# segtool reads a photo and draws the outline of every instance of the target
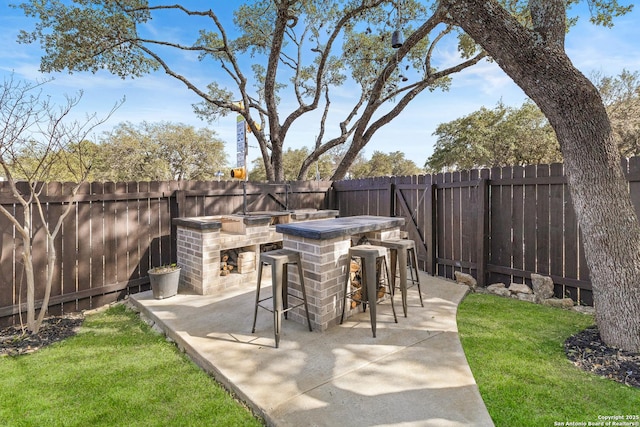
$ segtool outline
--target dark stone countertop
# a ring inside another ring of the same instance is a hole
[[[222,223],[219,217],[182,217],[178,218],[174,218],[172,221],[174,225],[179,226],[200,230],[220,230],[222,226]]]
[[[334,218],[339,215],[339,210],[309,210],[311,211],[300,210],[298,211],[294,210],[291,215],[292,219],[296,221],[300,221],[318,219],[325,219]]]
[[[329,219],[297,222],[286,224],[282,224],[276,225],[276,231],[286,235],[290,235],[319,240],[350,236],[363,233],[382,230],[402,226],[405,222],[404,218],[392,217],[370,216],[353,216],[351,217],[345,217]]]

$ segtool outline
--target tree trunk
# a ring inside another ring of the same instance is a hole
[[[640,226],[632,204],[608,117],[598,92],[591,82],[574,67],[565,53],[558,26],[565,18],[563,0],[529,1],[532,7],[544,5],[543,10],[536,8],[534,31],[523,28],[496,1],[464,0],[446,0],[441,2],[455,22],[480,44],[499,65],[538,105],[549,120],[557,135],[561,148],[577,217],[581,228],[586,258],[590,271],[597,321],[602,339],[609,345],[631,351],[640,351],[640,230]]]

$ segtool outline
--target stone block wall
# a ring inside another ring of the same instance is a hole
[[[343,288],[347,273],[348,257],[348,250],[351,244],[349,239],[339,238],[324,240],[318,245],[310,245],[307,238],[292,236],[284,242],[284,248],[295,250],[300,252],[305,274],[304,278],[312,326],[313,330],[324,331],[330,327],[338,324],[342,310]],[[289,269],[289,283],[293,293],[301,296],[297,269]],[[306,323],[304,307],[299,307],[290,313],[298,322]]]
[[[227,232],[219,226],[211,225],[215,220],[207,222],[200,218],[196,220],[182,219],[177,223],[177,263],[182,269],[180,287],[180,292],[189,292],[204,295],[210,295],[243,284],[257,282],[257,273],[256,269],[262,244],[282,242],[282,235],[276,232],[268,223],[244,226],[244,233]],[[226,276],[220,276],[221,251],[237,248],[253,252],[254,268],[247,268],[243,273],[235,272]]]
[[[400,229],[378,232],[372,232],[356,236],[339,237],[320,241],[296,236],[289,236],[283,241],[284,248],[299,251],[302,259],[305,283],[312,327],[316,331],[324,331],[333,326],[339,324],[344,302],[344,288],[350,264],[348,253],[353,241],[357,241],[364,235],[371,239],[385,240],[400,238]],[[301,296],[297,269],[293,268],[289,270],[289,288],[291,293]],[[290,316],[297,321],[306,324],[304,307],[299,307],[290,312]],[[349,304],[345,314],[345,318],[352,314]]]

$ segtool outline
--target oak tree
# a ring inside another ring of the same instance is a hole
[[[501,102],[493,109],[483,108],[456,120],[438,125],[434,134],[438,136],[433,153],[426,161],[425,168],[428,172],[435,173],[448,169],[458,170],[463,169],[501,167],[512,165],[522,165],[560,162],[562,158],[555,134],[548,121],[536,105],[528,101],[518,108],[507,106]]]
[[[224,142],[218,138],[216,132],[207,128],[196,129],[192,126],[180,123],[163,122],[134,124],[126,122],[120,124],[101,138],[99,158],[101,167],[94,168],[93,172],[95,179],[103,181],[153,181],[176,180],[214,180],[217,172],[227,170],[227,156],[224,150]],[[118,169],[110,166],[114,164],[119,164]]]
[[[195,106],[196,113],[209,121],[230,113],[242,115],[258,144],[268,180],[281,181],[285,179],[283,156],[287,136],[293,125],[303,117],[315,113],[319,116],[317,134],[309,153],[300,166],[297,179],[304,178],[318,159],[334,147],[349,145],[332,178],[339,179],[345,176],[350,166],[379,129],[401,113],[413,99],[426,89],[447,89],[450,76],[476,63],[486,56],[482,50],[468,50],[469,38],[460,34],[461,59],[438,68],[432,59],[439,43],[453,28],[430,16],[429,6],[418,0],[260,0],[240,4],[235,11],[232,25],[221,18],[216,8],[192,9],[191,3],[153,5],[144,0],[32,1],[20,4],[26,15],[37,19],[34,30],[21,32],[19,40],[26,43],[40,42],[44,50],[41,71],[96,71],[105,69],[121,77],[138,77],[159,69],[179,81],[203,100]],[[205,86],[181,70],[181,64],[169,51],[185,55],[192,54],[218,71]],[[180,34],[155,31],[151,23],[163,18],[189,19],[194,23],[182,27]],[[344,86],[355,93],[353,106],[345,111],[332,111],[332,98]],[[405,37],[404,43],[392,46],[394,31]],[[281,100],[286,98],[294,103],[285,105]]]
[[[524,4],[529,13],[530,21],[521,22],[496,0],[440,0],[437,13],[446,22],[460,27],[480,45],[544,113],[556,133],[564,159],[564,164],[577,217],[581,228],[586,259],[589,267],[596,311],[596,319],[601,337],[608,345],[632,351],[640,351],[640,276],[640,225],[632,204],[627,183],[624,176],[614,133],[602,99],[596,87],[573,65],[564,48],[567,4],[576,1],[554,0],[530,0]],[[594,10],[593,21],[607,25],[611,24],[612,16],[628,11],[630,7],[622,7],[615,1],[589,1]]]

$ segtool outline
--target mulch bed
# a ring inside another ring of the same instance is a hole
[[[633,387],[640,388],[640,353],[634,353],[606,346],[602,341],[597,327],[592,327],[584,330],[566,340],[564,346],[567,357],[578,367],[583,370]]]
[[[12,356],[32,353],[43,347],[59,341],[63,340],[76,334],[84,319],[83,314],[72,314],[63,316],[52,316],[45,319],[44,320],[38,334],[32,334],[24,333],[19,325],[7,327],[0,331],[0,356],[12,355]]]

